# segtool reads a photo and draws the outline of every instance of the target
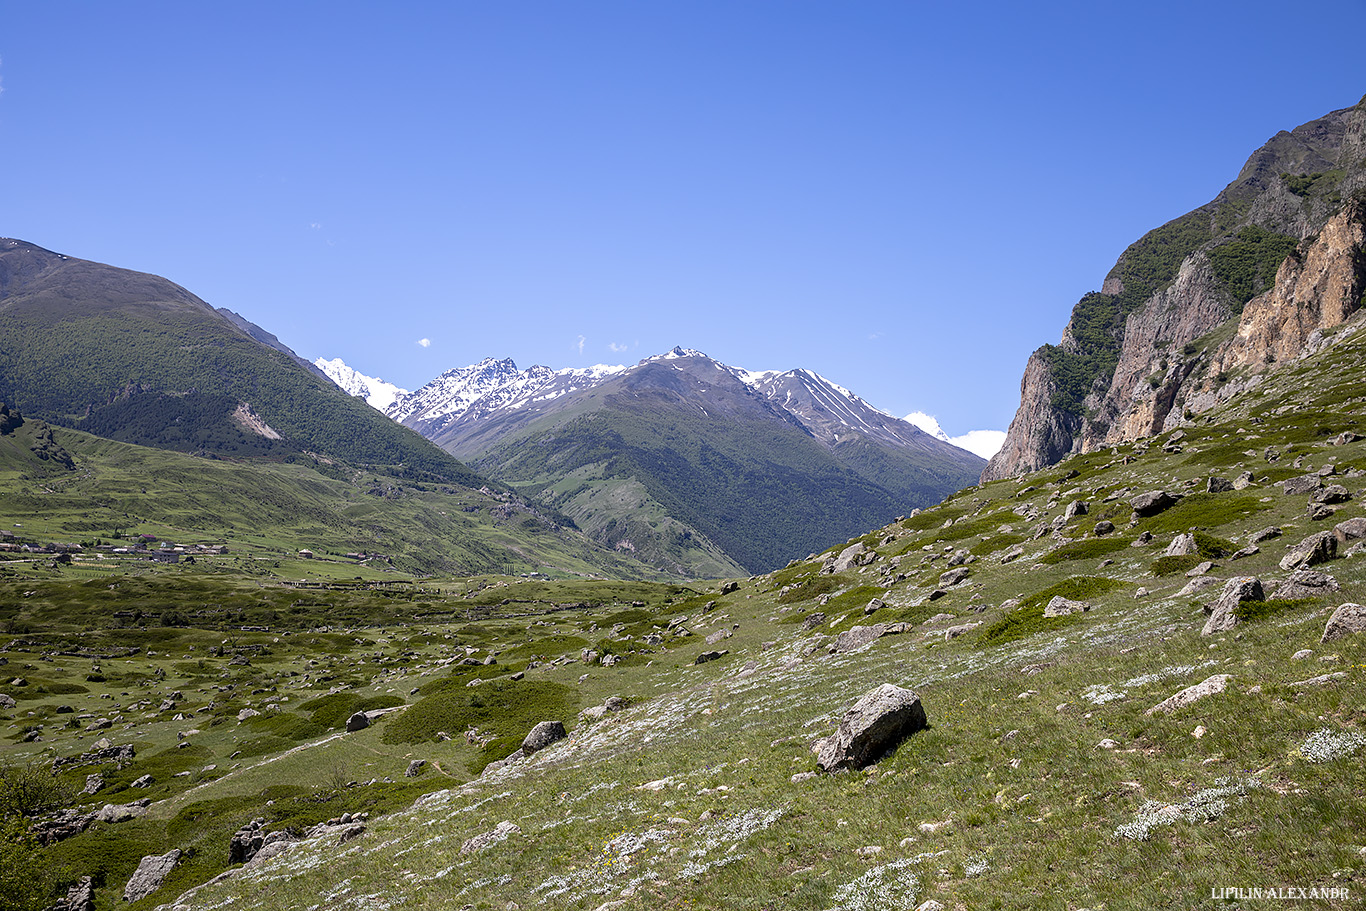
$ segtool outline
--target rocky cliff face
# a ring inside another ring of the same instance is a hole
[[[1051,465],[1070,453],[1090,450],[1167,430],[1255,383],[1257,374],[1299,357],[1321,332],[1350,318],[1360,308],[1363,285],[1362,225],[1366,194],[1366,100],[1274,137],[1248,159],[1238,176],[1211,203],[1156,230],[1126,250],[1104,282],[1101,294],[1083,297],[1058,346],[1044,346],[1029,357],[1021,387],[1021,404],[1003,447],[982,473],[983,482],[1016,475]],[[1097,310],[1105,311],[1107,297],[1112,320],[1107,331],[1095,332]],[[1148,281],[1141,298],[1134,295],[1136,276]],[[1165,265],[1156,251],[1179,254]],[[1276,263],[1296,240],[1300,242],[1276,269]],[[1274,267],[1274,286],[1265,286]]]

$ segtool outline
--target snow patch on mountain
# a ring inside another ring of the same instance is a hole
[[[383,412],[400,397],[408,394],[408,391],[378,378],[366,376],[348,365],[340,358],[329,360],[319,357],[313,363],[336,384],[350,395],[365,399],[369,405]]]
[[[400,422],[417,421],[426,423],[437,422],[446,426],[467,414],[484,415],[523,403],[548,401],[596,384],[626,367],[601,364],[585,368],[571,368],[557,371],[539,364],[521,371],[511,359],[487,358],[474,365],[448,370],[415,392],[402,397],[386,410],[387,415]]]

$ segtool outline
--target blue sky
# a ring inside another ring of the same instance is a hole
[[[1059,336],[1074,302],[1099,284],[1121,250],[1145,231],[1210,200],[1272,134],[1357,102],[1366,91],[1366,0],[1324,0],[1311,13],[1268,2],[1097,3],[742,2],[130,3],[6,3],[0,23],[0,148],[6,172],[0,232],[75,256],[160,274],[263,325],[305,357],[341,357],[358,370],[414,389],[443,370],[495,356],[558,367],[631,362],[682,344],[747,369],[812,368],[894,414],[928,412],[952,435],[1010,423],[1027,354]]]

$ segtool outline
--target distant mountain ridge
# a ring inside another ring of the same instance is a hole
[[[340,357],[330,361],[319,357],[310,365],[332,381],[349,395],[361,398],[377,410],[384,411],[398,399],[409,394],[409,391],[381,379],[364,375],[345,364]]]
[[[872,406],[852,392],[808,370],[754,372],[720,363],[697,350],[678,347],[632,365],[556,370],[541,365],[520,370],[512,360],[488,358],[475,365],[453,369],[393,403],[385,412],[481,471],[573,519],[591,537],[673,572],[720,575],[759,571],[824,548],[859,530],[932,503],[974,481],[985,461]]]

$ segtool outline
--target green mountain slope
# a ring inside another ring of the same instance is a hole
[[[614,555],[529,507],[508,492],[415,480],[330,460],[300,459],[292,463],[198,457],[107,440],[26,418],[22,426],[0,436],[0,526],[26,541],[125,544],[140,534],[176,544],[227,544],[229,557],[208,559],[223,570],[261,576],[347,578],[357,574],[541,573],[545,575],[651,577],[660,573],[624,555]],[[317,559],[299,561],[300,550],[313,551]]]
[[[641,522],[640,508],[599,508],[595,494],[605,481],[637,485],[650,509],[674,520],[651,539],[649,531],[626,538],[643,558],[680,562],[697,558],[685,552],[692,545],[713,546],[746,572],[769,570],[913,508],[896,495],[853,470],[791,417],[723,371],[664,362],[647,364],[598,387],[567,410],[553,413],[506,437],[471,463],[478,469],[574,518],[586,531],[609,543],[631,530],[622,523]]]
[[[184,289],[159,277],[63,256],[15,239],[0,243],[0,400],[24,414],[137,443],[185,451],[207,451],[288,459],[312,451],[402,474],[476,487],[483,481],[443,451],[344,393],[284,351],[257,340],[240,326],[241,317],[229,318]]]

